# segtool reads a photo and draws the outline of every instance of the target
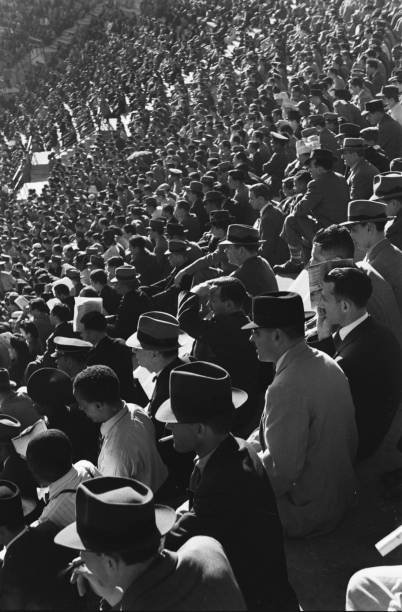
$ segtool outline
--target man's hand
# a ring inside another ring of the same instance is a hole
[[[110,605],[114,606],[120,601],[123,595],[123,590],[119,587],[115,586],[111,587],[106,585],[88,569],[88,567],[82,562],[74,568],[70,581],[73,584],[77,584],[78,593],[82,598],[86,593],[89,585],[96,595],[107,600]],[[72,563],[79,562],[81,558],[76,558]]]
[[[318,306],[317,311],[317,330],[318,338],[320,341],[328,338],[331,334],[331,329],[326,317],[326,313],[324,308]]]

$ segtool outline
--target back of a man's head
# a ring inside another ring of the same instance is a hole
[[[70,440],[64,432],[56,429],[49,429],[35,436],[28,444],[26,455],[26,460],[29,467],[39,484],[43,485],[50,484],[56,481],[66,474],[72,468],[72,449]]]
[[[320,246],[320,252],[321,260],[329,260],[338,258],[343,259],[353,258],[355,249],[353,240],[349,232],[346,227],[337,225],[330,225],[329,227],[321,229],[316,233],[313,240],[313,244]]]
[[[220,292],[219,296],[222,302],[232,301],[234,306],[241,310],[244,307],[247,296],[246,290],[243,284],[239,279],[232,277],[221,277],[214,280],[211,284],[211,289],[219,288]]]
[[[105,316],[101,312],[97,311],[92,311],[85,313],[81,319],[81,322],[85,329],[98,332],[105,332],[107,329],[107,321]]]
[[[66,304],[56,304],[52,309],[51,314],[55,317],[62,322],[66,322],[70,320],[71,318],[71,312],[69,308]]]
[[[354,304],[357,309],[362,309],[366,307],[372,293],[372,282],[366,272],[358,268],[352,267],[347,268],[334,268],[325,275],[324,280],[325,283],[333,283],[333,293],[337,299],[344,299]]]
[[[105,271],[101,269],[94,269],[90,274],[90,281],[93,283],[98,283],[102,285],[106,285],[107,283],[107,275]]]
[[[97,402],[112,405],[117,404],[120,400],[120,385],[118,377],[112,369],[103,365],[94,365],[86,368],[77,375],[74,380],[74,395],[78,395],[88,402]]]

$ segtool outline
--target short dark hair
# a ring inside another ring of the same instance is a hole
[[[28,465],[35,475],[49,482],[54,482],[63,476],[71,469],[72,463],[72,446],[70,440],[64,432],[56,429],[49,429],[37,435],[29,442],[26,453],[26,458]]]
[[[103,285],[107,285],[107,275],[105,271],[105,270],[100,269],[96,269],[90,272],[90,280],[95,283],[99,283]]]
[[[355,248],[353,240],[349,232],[346,227],[333,224],[325,228],[320,229],[315,235],[313,239],[313,243],[320,244],[322,251],[335,251],[336,256],[347,259],[354,257],[354,252]]]
[[[39,338],[39,334],[38,329],[34,322],[30,321],[26,321],[21,324],[21,330],[23,330],[26,334],[30,334],[34,339],[38,339]]]
[[[74,390],[74,394],[77,392],[84,397],[85,400],[90,402],[115,403],[120,400],[120,385],[118,377],[112,369],[103,365],[94,365],[86,368],[75,377],[73,385]]]
[[[46,303],[44,299],[40,298],[35,298],[37,299],[33,299],[30,303],[30,310],[36,310],[43,313],[49,314],[49,308]]]
[[[60,321],[65,322],[69,321],[71,318],[71,312],[69,307],[65,304],[55,304],[52,309],[51,314],[59,319]]]
[[[85,329],[102,332],[105,332],[107,329],[107,321],[105,316],[101,312],[97,311],[89,311],[82,316],[81,321]]]
[[[70,291],[68,286],[67,285],[63,283],[60,283],[54,286],[54,290],[55,294],[61,295],[68,296],[70,295]]]
[[[320,158],[318,159],[314,158],[316,165],[317,166],[321,167],[325,170],[328,171],[332,170],[334,162],[334,160],[328,157],[329,158]]]
[[[261,197],[262,197],[266,200],[270,200],[271,199],[273,195],[272,191],[269,186],[263,183],[258,183],[250,187],[250,191],[253,193],[256,198]]]
[[[221,278],[214,279],[211,284],[211,288],[216,287],[220,289],[220,297],[222,301],[226,301],[231,300],[235,305],[242,308],[247,297],[247,293],[245,288],[243,284],[239,279],[232,277],[219,277]]]
[[[129,241],[129,245],[132,249],[133,248],[139,247],[143,252],[147,247],[149,243],[149,239],[148,241],[144,236],[138,235],[134,235],[136,236],[131,237]]]
[[[364,270],[354,267],[348,267],[346,268],[334,268],[327,273],[324,278],[324,282],[334,284],[334,293],[337,298],[342,299],[346,299],[350,301],[358,307],[362,308],[366,306],[372,293],[372,285],[371,280]]]

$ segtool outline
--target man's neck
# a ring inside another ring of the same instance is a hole
[[[277,364],[282,357],[290,350],[303,341],[304,343],[304,338],[300,337],[292,341],[289,341],[289,343],[281,349],[280,354],[278,354],[275,360],[275,364]]]
[[[227,438],[229,434],[225,433],[226,434],[217,434],[212,437],[208,440],[202,443],[195,449],[194,449],[197,454],[199,458],[201,458],[207,455],[213,451]]]
[[[374,238],[373,239],[372,243],[370,244],[367,250],[368,251],[369,251],[374,248],[374,247],[385,239],[385,237],[384,233],[380,234],[376,234],[378,235]]]
[[[368,314],[366,308],[355,310],[354,311],[347,315],[344,319],[340,324],[340,328],[347,327],[347,326],[352,324],[359,319],[364,316]]]

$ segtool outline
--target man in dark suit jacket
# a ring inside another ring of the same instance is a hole
[[[378,143],[390,160],[391,160],[402,155],[402,126],[389,115],[387,113],[382,100],[372,100],[366,103],[366,109],[368,112],[368,119],[371,125],[377,125],[378,129]]]
[[[343,142],[342,150],[342,156],[346,166],[349,170],[347,177],[347,181],[350,191],[350,200],[368,199],[373,195],[373,183],[374,177],[379,173],[378,169],[365,159],[365,143],[363,138],[345,138]]]
[[[103,307],[108,315],[116,315],[122,296],[114,288],[107,284],[107,275],[105,271],[101,269],[95,269],[90,274],[90,280],[93,287],[98,293],[102,300]]]
[[[268,371],[264,373],[258,360],[255,348],[249,341],[249,333],[241,328],[250,321],[243,310],[247,297],[245,288],[237,278],[218,278],[199,286],[200,294],[196,287],[190,292],[183,292],[179,295],[178,318],[181,329],[195,339],[191,355],[196,359],[216,363],[229,372],[233,385],[245,390],[249,396],[247,402],[236,411],[231,430],[233,434],[245,438],[258,426],[263,407],[263,395],[269,380],[263,382],[264,374],[268,375]],[[212,316],[204,319],[200,313],[200,297],[208,297]]]
[[[334,162],[333,154],[325,149],[317,149],[311,152],[309,161],[311,174],[313,178],[308,185],[306,193],[296,204],[291,214],[286,217],[282,234],[288,244],[291,257],[284,265],[275,266],[274,271],[282,275],[298,273],[303,269],[305,257],[303,252],[311,243],[314,235],[318,229],[329,226],[333,223],[339,223],[346,220],[349,197],[349,189],[345,178],[332,170]]]
[[[0,547],[7,546],[0,573],[0,607],[1,611],[23,609],[28,610],[32,609],[59,610],[77,609],[81,603],[74,587],[58,578],[58,572],[68,564],[74,556],[73,551],[60,549],[52,541],[58,529],[48,522],[36,527],[28,527],[25,523],[25,518],[31,509],[25,501],[22,502],[18,487],[13,483],[2,480],[0,484]]]
[[[370,278],[363,271],[356,268],[338,268],[330,271],[324,278],[319,314],[318,333],[321,343],[318,347],[332,355],[344,371],[349,381],[356,412],[356,420],[359,437],[358,459],[365,459],[375,452],[389,429],[401,397],[402,351],[396,339],[390,330],[370,317],[367,312],[367,305],[372,289]],[[335,327],[340,327],[333,338],[329,331]]]
[[[104,365],[110,367],[116,374],[120,382],[121,396],[125,401],[130,402],[137,403],[138,395],[134,386],[131,352],[122,339],[118,338],[112,338],[107,335],[107,322],[105,317],[102,313],[96,311],[88,312],[82,317],[81,322],[83,326],[82,335],[83,339],[91,343],[94,347],[88,352],[87,365]]]
[[[116,316],[116,321],[110,332],[113,337],[127,339],[136,329],[139,316],[143,313],[150,309],[150,301],[146,294],[140,290],[138,278],[135,268],[131,266],[124,266],[116,269],[116,277],[117,281],[116,290],[123,296],[120,303]]]
[[[259,230],[259,237],[262,242],[260,253],[272,266],[283,263],[289,258],[289,251],[286,243],[281,236],[285,216],[270,200],[272,195],[268,186],[262,183],[259,183],[250,187],[250,203],[253,208],[259,212],[259,217],[253,226]]]
[[[249,610],[298,610],[297,600],[288,580],[281,524],[278,515],[274,493],[262,464],[253,450],[244,440],[233,438],[229,433],[229,426],[234,410],[233,405],[239,405],[245,398],[245,394],[237,390],[230,401],[231,389],[230,378],[225,370],[215,365],[203,362],[194,362],[173,370],[170,380],[171,390],[170,400],[161,406],[157,413],[157,418],[166,424],[173,432],[175,448],[180,452],[194,450],[197,454],[194,471],[190,480],[191,495],[189,509],[179,516],[173,529],[166,541],[166,547],[176,550],[187,540],[195,535],[208,535],[214,537],[223,545],[247,604]]]
[[[163,270],[157,256],[148,249],[148,244],[151,244],[149,240],[142,236],[134,236],[130,239],[129,243],[131,255],[131,263],[135,268],[140,277],[140,281],[141,285],[150,285],[160,280],[163,276]]]

